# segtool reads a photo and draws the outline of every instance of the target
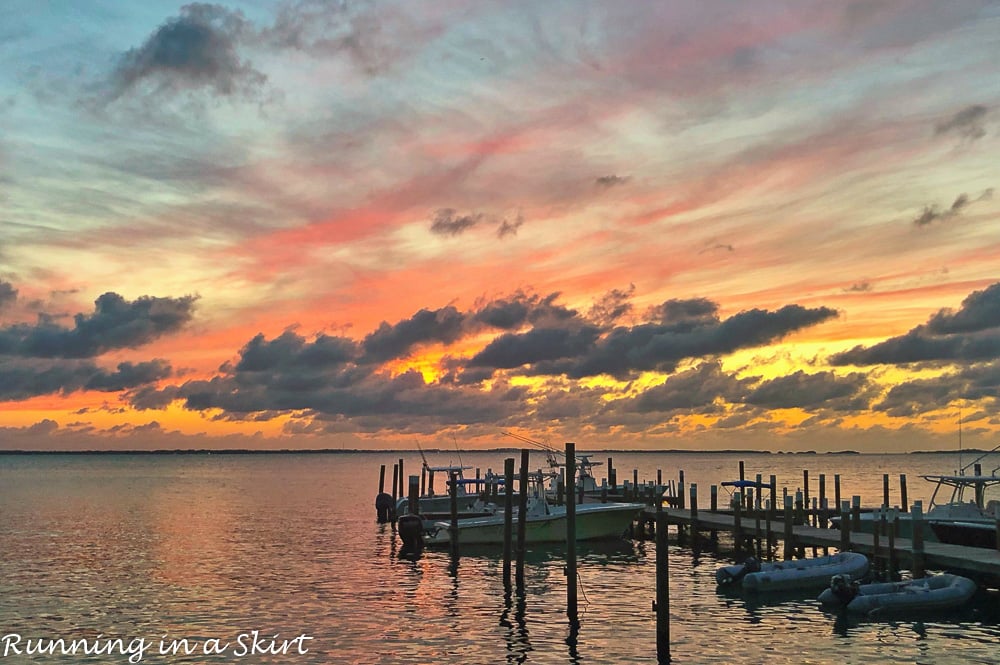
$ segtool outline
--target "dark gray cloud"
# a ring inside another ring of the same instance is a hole
[[[459,215],[454,209],[448,208],[436,210],[430,229],[431,232],[440,235],[457,236],[474,227],[482,222],[485,217],[481,214],[475,214]]]
[[[0,353],[25,357],[52,358],[84,358],[93,357],[114,349],[135,348],[180,329],[192,319],[195,297],[167,298],[143,296],[133,301],[127,301],[117,293],[107,292],[95,300],[95,312],[91,315],[76,314],[73,328],[63,327],[53,316],[41,314],[36,325],[18,324],[0,329]]]
[[[506,218],[502,220],[497,229],[497,236],[500,240],[510,236],[515,236],[520,228],[524,223],[524,219],[523,214],[519,212],[515,219],[511,221]]]
[[[356,342],[347,338],[320,335],[310,344],[302,337],[291,332],[286,332],[269,342],[260,334],[253,338],[240,352],[240,359],[234,368],[239,372],[258,372],[286,368],[291,369],[338,367],[356,360],[359,354],[359,348]]]
[[[535,328],[523,333],[504,333],[492,341],[469,361],[470,367],[491,367],[499,369],[511,369],[544,361],[575,358],[586,355],[591,352],[600,334],[600,329],[595,326],[586,326],[576,331],[562,328]]]
[[[628,290],[614,289],[601,296],[592,306],[587,315],[589,319],[602,326],[610,325],[631,313],[634,308],[630,300],[636,290],[634,284],[630,284]]]
[[[472,315],[472,321],[502,330],[514,330],[529,323],[535,325],[565,325],[579,316],[577,312],[556,303],[560,294],[556,292],[543,297],[538,295],[519,291],[507,298],[499,298],[493,301],[479,305],[477,310]]]
[[[937,221],[945,221],[956,217],[970,202],[969,196],[963,192],[955,200],[949,208],[942,210],[937,205],[929,205],[924,207],[921,213],[912,222],[917,226],[925,226]]]
[[[631,178],[627,176],[607,175],[606,176],[602,176],[595,179],[595,185],[600,188],[607,189],[627,183]]]
[[[955,134],[966,140],[973,141],[984,137],[986,133],[984,122],[988,112],[987,106],[979,105],[972,105],[959,111],[946,120],[938,122],[935,126],[935,133],[939,135],[944,134]]]
[[[135,363],[127,362],[119,363],[116,371],[108,372],[101,370],[94,373],[83,387],[87,389],[109,392],[116,392],[155,382],[169,377],[172,373],[170,364],[160,358],[150,361]]]
[[[848,351],[832,356],[830,362],[835,365],[903,364],[926,362],[957,361],[984,361],[1000,357],[1000,283],[996,283],[983,290],[974,292],[964,299],[961,308],[957,311],[942,309],[929,318],[928,322],[909,331],[903,335],[886,340],[870,347],[858,346]]]
[[[10,283],[0,280],[0,309],[4,308],[16,301],[18,292]]]
[[[240,12],[227,9],[219,5],[195,3],[182,7],[179,15],[168,20],[149,36],[141,46],[131,49],[122,55],[112,75],[113,98],[141,87],[152,92],[207,89],[221,96],[255,96],[266,82],[266,76],[240,57],[238,47],[241,39],[252,35],[253,27]]]
[[[119,363],[117,371],[110,372],[99,367],[90,360],[38,358],[20,358],[0,355],[0,400],[24,400],[43,395],[72,393],[81,390],[94,390],[112,392],[133,388],[169,377],[172,370],[167,362],[159,359],[135,364],[127,362]]]
[[[391,325],[383,321],[377,330],[368,335],[361,343],[367,362],[380,362],[407,355],[412,348],[419,344],[438,342],[447,344],[456,341],[462,334],[466,317],[451,305],[437,310],[422,309],[410,318]]]
[[[682,359],[718,355],[777,341],[790,333],[835,317],[837,311],[827,308],[808,309],[796,305],[786,306],[775,312],[752,310],[739,313],[721,322],[716,315],[717,305],[705,299],[667,301],[658,308],[660,322],[615,328],[606,332],[595,326],[577,327],[573,333],[568,327],[552,328],[537,327],[525,333],[508,333],[496,339],[469,361],[472,367],[493,366],[499,369],[509,369],[534,364],[531,374],[565,374],[572,379],[603,374],[626,379],[631,373],[649,370],[671,371]],[[557,343],[567,344],[563,349],[553,348]]]
[[[752,381],[748,379],[738,379],[734,375],[724,372],[719,364],[715,362],[703,363],[695,368],[677,373],[658,385],[650,388],[623,404],[624,410],[645,413],[655,413],[676,411],[715,412],[720,411],[722,402],[738,403]]]
[[[414,31],[402,12],[378,14],[377,5],[371,2],[345,2],[341,0],[299,0],[282,3],[273,25],[259,32],[262,43],[273,48],[297,50],[316,57],[326,57],[345,53],[363,73],[373,76],[386,71],[395,61],[403,57],[409,49],[418,47],[421,42],[418,35],[409,35],[414,38],[400,38]]]
[[[847,411],[866,408],[867,404],[861,396],[865,391],[867,379],[862,373],[852,373],[846,376],[838,376],[831,372],[820,372],[808,374],[800,370],[791,374],[764,381],[747,393],[744,399],[745,403],[755,406],[770,408],[800,408],[804,409],[821,408]]]

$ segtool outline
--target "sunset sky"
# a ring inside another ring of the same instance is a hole
[[[183,5],[155,0],[5,0],[0,15],[0,449],[517,447],[504,431],[581,449],[728,449],[893,451],[953,448],[962,445],[989,448],[1000,443],[1000,78],[1000,2],[994,0],[734,1],[257,1]]]

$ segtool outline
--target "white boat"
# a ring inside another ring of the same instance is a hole
[[[941,543],[939,531],[932,526],[936,523],[973,523],[994,526],[1000,509],[1000,500],[990,499],[991,493],[996,494],[1000,486],[1000,475],[967,475],[960,473],[952,475],[927,474],[920,477],[936,485],[923,517],[925,522],[932,527],[923,529],[924,541]],[[903,538],[912,538],[912,513],[899,513],[896,509],[885,511],[879,510],[860,514],[859,519],[861,532],[873,533],[875,524],[885,518],[890,525],[898,520],[899,530],[897,535]],[[841,517],[834,517],[831,521],[832,528],[839,528]]]
[[[463,472],[474,467],[449,465],[441,466],[428,466],[425,461],[423,468],[428,476],[427,493],[419,497],[417,513],[426,519],[441,519],[450,516],[451,502],[449,491],[439,494],[434,492],[434,475],[441,472],[448,480],[454,473],[456,480],[457,508],[460,517],[482,516],[491,512],[480,498],[479,488],[487,488],[491,482],[502,483],[503,479],[490,476],[483,479],[465,479]],[[401,516],[409,513],[409,498],[404,496],[398,499],[396,505],[396,514]]]
[[[998,529],[995,521],[956,521],[931,521],[929,525],[937,540],[943,543],[974,547],[997,549],[997,535]]]
[[[726,566],[717,570],[716,577],[718,585],[741,585],[743,589],[754,591],[782,591],[812,588],[821,588],[828,585],[833,575],[843,575],[851,579],[858,579],[868,573],[869,561],[865,555],[853,552],[841,552],[832,555],[803,559],[788,560],[779,562],[761,563],[751,556],[743,564]]]
[[[577,541],[610,540],[621,538],[644,505],[639,503],[575,504],[575,537]],[[525,533],[526,543],[557,543],[566,541],[566,507],[553,505],[548,502],[543,493],[528,497],[525,518]],[[474,544],[502,544],[504,536],[505,513],[499,509],[493,516],[457,520],[459,545]],[[429,527],[425,535],[425,543],[430,546],[450,544],[450,522],[440,520]],[[515,540],[520,516],[515,512],[512,518],[512,535]]]
[[[830,587],[822,592],[818,599],[822,604],[842,606],[854,613],[929,611],[951,609],[962,606],[970,600],[977,590],[976,582],[968,578],[952,574],[940,574],[923,578],[903,581],[860,585],[839,575],[832,577]]]

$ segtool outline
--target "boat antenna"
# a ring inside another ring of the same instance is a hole
[[[959,428],[958,432],[959,436],[958,442],[959,450],[959,462],[960,474],[964,475],[965,468],[962,463],[962,413],[960,405],[959,408],[959,418],[958,422]]]
[[[454,434],[452,433],[453,442],[454,444],[459,458],[460,466],[464,466],[464,464],[462,460],[461,453],[457,443],[457,440]]]
[[[419,441],[417,441],[416,444],[419,452],[422,459],[422,463],[425,470],[429,470],[429,465],[427,461],[426,457],[420,446]]]

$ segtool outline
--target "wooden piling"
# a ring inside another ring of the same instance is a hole
[[[457,475],[453,470],[449,475],[450,519],[449,533],[451,554],[454,556],[458,554],[458,541],[459,537],[458,526]]]
[[[416,515],[419,514],[419,476],[411,475],[409,479],[408,509],[410,514]]]
[[[398,463],[398,478],[399,490],[398,497],[402,497],[405,496],[404,487],[404,469],[403,458],[399,458]]]
[[[574,625],[578,624],[578,598],[577,575],[576,538],[576,511],[575,492],[572,492],[566,504],[566,540],[567,556],[566,560],[567,594],[567,615],[570,623]],[[567,442],[565,446],[566,471],[568,480],[571,487],[576,487],[576,466],[575,443]]]
[[[714,513],[718,512],[718,487],[714,484],[710,486],[710,512]]]
[[[834,480],[835,493],[834,498],[834,504],[839,510],[842,505],[841,500],[841,496],[840,475],[835,473]],[[847,515],[846,512],[840,514],[842,519],[846,519]]]
[[[777,506],[776,483],[776,476],[772,474],[769,476],[770,494],[770,498],[772,510],[776,510]]]
[[[809,474],[808,470],[803,470],[803,476],[802,505],[807,512],[810,505],[809,480]],[[801,519],[805,521],[799,521],[799,524],[810,524],[807,517],[804,513]]]
[[[861,497],[858,495],[852,495],[851,504],[851,509],[852,531],[857,533],[861,531],[860,518]]]
[[[518,515],[516,555],[517,562],[516,569],[516,584],[518,589],[523,589],[525,580],[526,526],[526,521],[525,517],[527,510],[529,463],[529,449],[522,449],[520,466],[518,504]]]
[[[512,528],[513,524],[513,496],[514,468],[515,462],[514,458],[506,458],[504,464],[504,492],[505,496],[504,501],[505,512],[504,517],[503,566],[503,578],[505,589],[509,589],[511,585]]]
[[[900,501],[901,503],[900,508],[903,513],[907,513],[909,510],[907,495],[907,483],[905,474],[900,474],[899,478],[900,486]]]
[[[608,483],[612,492],[617,492],[617,484],[616,471],[613,465],[613,457],[608,457],[607,463],[608,467],[607,471]]]
[[[784,559],[789,561],[792,557],[794,544],[793,541],[793,509],[792,498],[789,496],[785,496],[784,501]]]
[[[827,528],[827,521],[828,517],[826,509],[826,475],[821,473],[819,476],[819,504],[820,512],[816,515],[815,522],[815,526],[822,528]]]
[[[741,492],[735,492],[733,496],[733,513],[734,543],[737,553],[743,549],[744,541],[742,530],[741,516],[743,497]]]
[[[888,523],[887,534],[887,579],[890,581],[894,580],[898,569],[897,555],[895,547],[895,519],[893,515],[893,519]]]
[[[669,585],[669,569],[666,516],[661,504],[657,507],[656,516],[655,540],[656,544],[656,598],[652,605],[656,616],[657,656],[657,660],[660,665],[669,664],[671,660],[670,649]]]
[[[912,529],[911,543],[913,560],[911,570],[913,578],[921,578],[925,576],[926,563],[923,532],[924,524],[922,502],[918,500],[913,502],[911,523]]]
[[[400,469],[397,464],[393,464],[393,471],[392,496],[393,502],[393,514],[395,511],[395,507],[399,497],[398,490],[401,485],[401,482],[398,477]],[[393,515],[393,521],[395,521],[395,515]]]
[[[843,501],[840,507],[841,514],[840,523],[840,551],[848,551],[851,547],[850,530],[851,520],[849,519],[850,507],[849,502]]]
[[[386,469],[386,465],[382,464],[380,467],[379,484],[379,494],[385,493],[384,492],[385,475]]]
[[[888,507],[890,504],[890,491],[889,474],[885,473],[887,474],[883,474],[883,506]]]
[[[693,482],[690,486],[690,515],[691,523],[690,525],[691,547],[696,550],[698,546],[698,513],[697,490],[697,484]]]
[[[677,494],[679,503],[678,507],[682,509],[686,508],[685,507],[684,488],[684,471],[679,469],[679,477],[677,490]]]

